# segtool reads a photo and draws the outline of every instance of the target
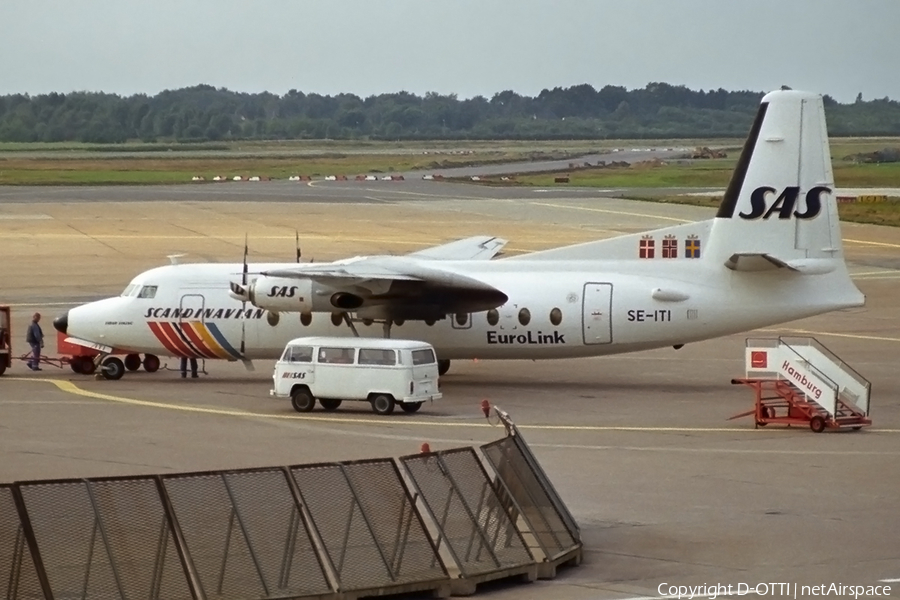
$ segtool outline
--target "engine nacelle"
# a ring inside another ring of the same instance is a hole
[[[248,285],[249,300],[254,306],[274,312],[309,312],[314,310],[313,282],[308,279],[283,278],[264,276],[260,276]]]
[[[348,311],[358,309],[366,302],[363,297],[349,292],[336,290],[307,279],[261,276],[247,286],[246,297],[255,306],[273,312],[321,312]],[[232,296],[241,299],[240,294],[236,293],[232,285]]]

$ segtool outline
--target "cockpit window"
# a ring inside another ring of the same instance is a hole
[[[155,298],[158,286],[143,286],[138,294],[137,298],[143,298],[150,299]]]
[[[138,286],[135,284],[129,284],[121,294],[121,296],[126,297],[131,296]]]

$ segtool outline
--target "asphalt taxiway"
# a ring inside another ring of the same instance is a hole
[[[298,415],[286,402],[268,398],[271,362],[260,361],[252,374],[239,365],[209,362],[199,380],[182,380],[173,372],[128,374],[118,382],[99,381],[50,368],[32,374],[19,362],[0,379],[0,481],[184,471],[352,459],[413,453],[427,440],[435,450],[490,440],[503,434],[480,415],[480,400],[488,399],[511,413],[582,527],[586,561],[553,581],[493,588],[478,595],[493,598],[611,598],[658,597],[658,586],[773,582],[870,584],[900,576],[897,499],[900,492],[900,373],[896,368],[900,339],[900,230],[843,223],[843,239],[855,282],[867,296],[867,307],[820,316],[749,335],[813,335],[873,382],[873,428],[859,432],[812,434],[808,429],[754,428],[750,420],[726,420],[752,406],[751,392],[728,382],[743,373],[744,335],[631,355],[560,361],[456,361],[441,384],[445,397],[417,414],[376,418],[365,405],[343,407],[338,413]],[[118,293],[138,271],[165,263],[167,254],[187,253],[183,260],[239,262],[245,233],[249,235],[252,260],[291,259],[296,228],[306,257],[323,260],[370,252],[403,252],[469,235],[487,233],[508,238],[510,254],[711,217],[711,209],[604,198],[594,190],[541,191],[408,181],[364,185],[354,182],[230,184],[216,186],[37,190],[35,199],[0,197],[3,302],[13,303],[16,345],[34,309],[50,317],[73,303]],[[227,188],[227,197],[188,196],[187,191]]]

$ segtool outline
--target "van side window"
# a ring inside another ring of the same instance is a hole
[[[312,362],[313,350],[312,346],[294,346],[288,348],[283,359],[288,362],[297,363],[307,363]]]
[[[330,348],[324,347],[319,350],[318,362],[326,364],[353,364],[354,360],[354,350],[349,348]]]
[[[417,365],[432,364],[436,362],[434,352],[430,349],[422,349],[418,350],[413,350],[411,354],[412,354],[413,365]]]
[[[142,298],[149,299],[155,298],[158,286],[143,286],[140,290],[139,295],[138,293],[138,298]]]
[[[396,351],[388,349],[360,349],[359,353],[358,364],[363,365],[396,365]]]

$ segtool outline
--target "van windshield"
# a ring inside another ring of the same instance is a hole
[[[389,349],[360,349],[358,362],[362,365],[396,365],[396,351]]]
[[[432,364],[436,362],[433,350],[429,348],[429,349],[412,350],[413,365],[417,365]]]
[[[312,362],[313,350],[312,346],[290,346],[286,349],[282,359],[283,362],[304,363]]]

